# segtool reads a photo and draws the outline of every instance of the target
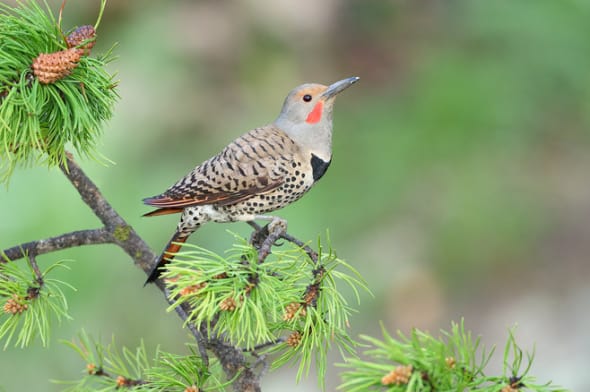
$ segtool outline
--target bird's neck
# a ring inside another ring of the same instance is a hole
[[[332,121],[321,121],[315,124],[300,123],[296,123],[284,118],[279,118],[274,124],[283,131],[301,147],[305,150],[309,151],[324,161],[330,161],[332,153]]]

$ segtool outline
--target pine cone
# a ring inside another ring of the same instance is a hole
[[[180,290],[179,294],[182,296],[186,296],[192,294],[198,293],[198,291],[206,287],[207,286],[207,282],[202,282],[200,283],[188,286],[185,287]]]
[[[92,363],[88,363],[86,367],[87,372],[89,375],[93,375],[96,374],[97,370],[97,369],[96,365]]]
[[[33,60],[32,66],[34,75],[37,77],[40,83],[47,84],[53,83],[66,77],[77,66],[82,54],[83,49],[71,48],[69,49],[47,54],[43,53]]]
[[[222,311],[233,311],[235,310],[237,306],[236,302],[233,297],[228,297],[221,302],[219,306]]]
[[[289,336],[286,341],[286,344],[292,347],[296,347],[301,343],[302,337],[301,333],[296,331],[289,335]]]
[[[11,298],[7,300],[3,307],[5,313],[14,315],[23,313],[24,311],[28,309],[28,304],[24,303],[24,299],[15,294]]]
[[[449,368],[455,368],[456,362],[455,358],[453,357],[446,357],[445,360],[446,363]]]
[[[116,385],[116,387],[119,388],[125,387],[129,385],[129,380],[126,378],[122,376],[117,376],[116,381],[115,379]]]
[[[184,392],[200,392],[200,389],[194,385],[190,386],[189,386],[185,388]]]
[[[298,311],[299,311],[298,315],[301,317],[305,317],[306,313],[306,310],[304,306],[300,311],[298,310],[302,307],[300,303],[292,302],[294,303],[291,303],[285,307],[285,313],[283,316],[283,320],[285,321],[289,321],[293,319],[296,315]]]
[[[84,25],[77,28],[69,34],[66,38],[66,42],[69,48],[73,48],[77,47],[82,50],[82,55],[88,56],[95,44],[95,40],[92,40],[91,39],[95,38],[96,34],[94,27],[91,25]],[[83,45],[81,46],[78,45],[87,40],[91,40]]]
[[[398,385],[404,385],[408,383],[413,371],[413,366],[409,365],[405,366],[401,365],[396,367],[390,372],[381,379],[381,383],[384,385],[389,385],[393,384]]]
[[[304,294],[304,301],[307,306],[316,306],[317,300],[319,293],[319,284],[313,284],[308,286],[305,293]]]

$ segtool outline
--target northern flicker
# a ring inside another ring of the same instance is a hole
[[[282,220],[265,214],[274,211],[294,202],[304,194],[323,176],[331,162],[332,154],[332,113],[336,95],[357,81],[359,77],[351,77],[334,83],[329,86],[309,83],[298,86],[287,95],[279,115],[273,123],[251,130],[230,143],[218,154],[205,161],[161,194],[144,199],[144,203],[159,208],[143,216],[154,216],[173,213],[182,213],[174,234],[155,264],[146,282],[152,282],[158,278],[164,265],[169,262],[191,234],[207,221],[224,222],[268,220],[274,223]]]

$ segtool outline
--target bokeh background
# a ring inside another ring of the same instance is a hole
[[[110,201],[157,252],[162,248],[175,227],[177,217],[140,218],[147,210],[140,199],[160,192],[242,132],[274,120],[289,89],[303,82],[332,82],[355,74],[362,80],[339,97],[335,111],[334,161],[327,175],[305,198],[279,213],[289,221],[290,233],[312,241],[328,229],[337,254],[359,269],[376,296],[363,296],[361,309],[352,319],[351,333],[379,335],[380,319],[392,332],[417,327],[435,332],[462,318],[486,346],[501,345],[492,367],[498,370],[508,328],[518,324],[516,335],[523,348],[537,351],[532,374],[578,391],[590,389],[590,259],[590,2],[581,0],[453,1],[304,0],[292,1],[162,1],[119,0],[110,2],[98,32],[97,52],[106,50],[116,41],[119,58],[110,68],[119,75],[121,98],[112,121],[105,125],[101,151],[116,163],[107,167],[81,159],[82,164]],[[72,339],[81,328],[107,342],[114,334],[118,343],[134,348],[143,337],[147,345],[181,353],[188,338],[174,314],[165,314],[165,303],[156,289],[142,286],[145,276],[114,246],[93,246],[39,257],[42,267],[62,259],[76,260],[58,276],[78,288],[69,294],[71,320],[55,328],[50,348],[8,349],[0,352],[0,391],[61,390],[48,379],[76,379],[85,370],[81,359],[57,340]],[[18,169],[8,188],[0,189],[0,248],[100,224],[57,169]],[[220,252],[232,241],[227,229],[248,235],[247,224],[205,226],[190,241]],[[284,369],[264,377],[264,390],[316,391],[315,375],[295,386],[293,370]],[[99,1],[70,2],[64,12],[64,28],[95,22]],[[326,383],[329,391],[339,384],[338,369],[331,367]],[[48,1],[56,14],[61,1]]]

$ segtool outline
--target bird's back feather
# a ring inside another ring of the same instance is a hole
[[[152,216],[180,212],[186,207],[211,204],[216,205],[230,205],[246,200],[254,195],[270,191],[280,186],[288,174],[288,168],[294,160],[299,159],[300,151],[296,143],[287,135],[275,126],[269,125],[248,132],[231,143],[215,156],[204,162],[160,195],[143,199],[144,203],[160,209],[145,215]]]

